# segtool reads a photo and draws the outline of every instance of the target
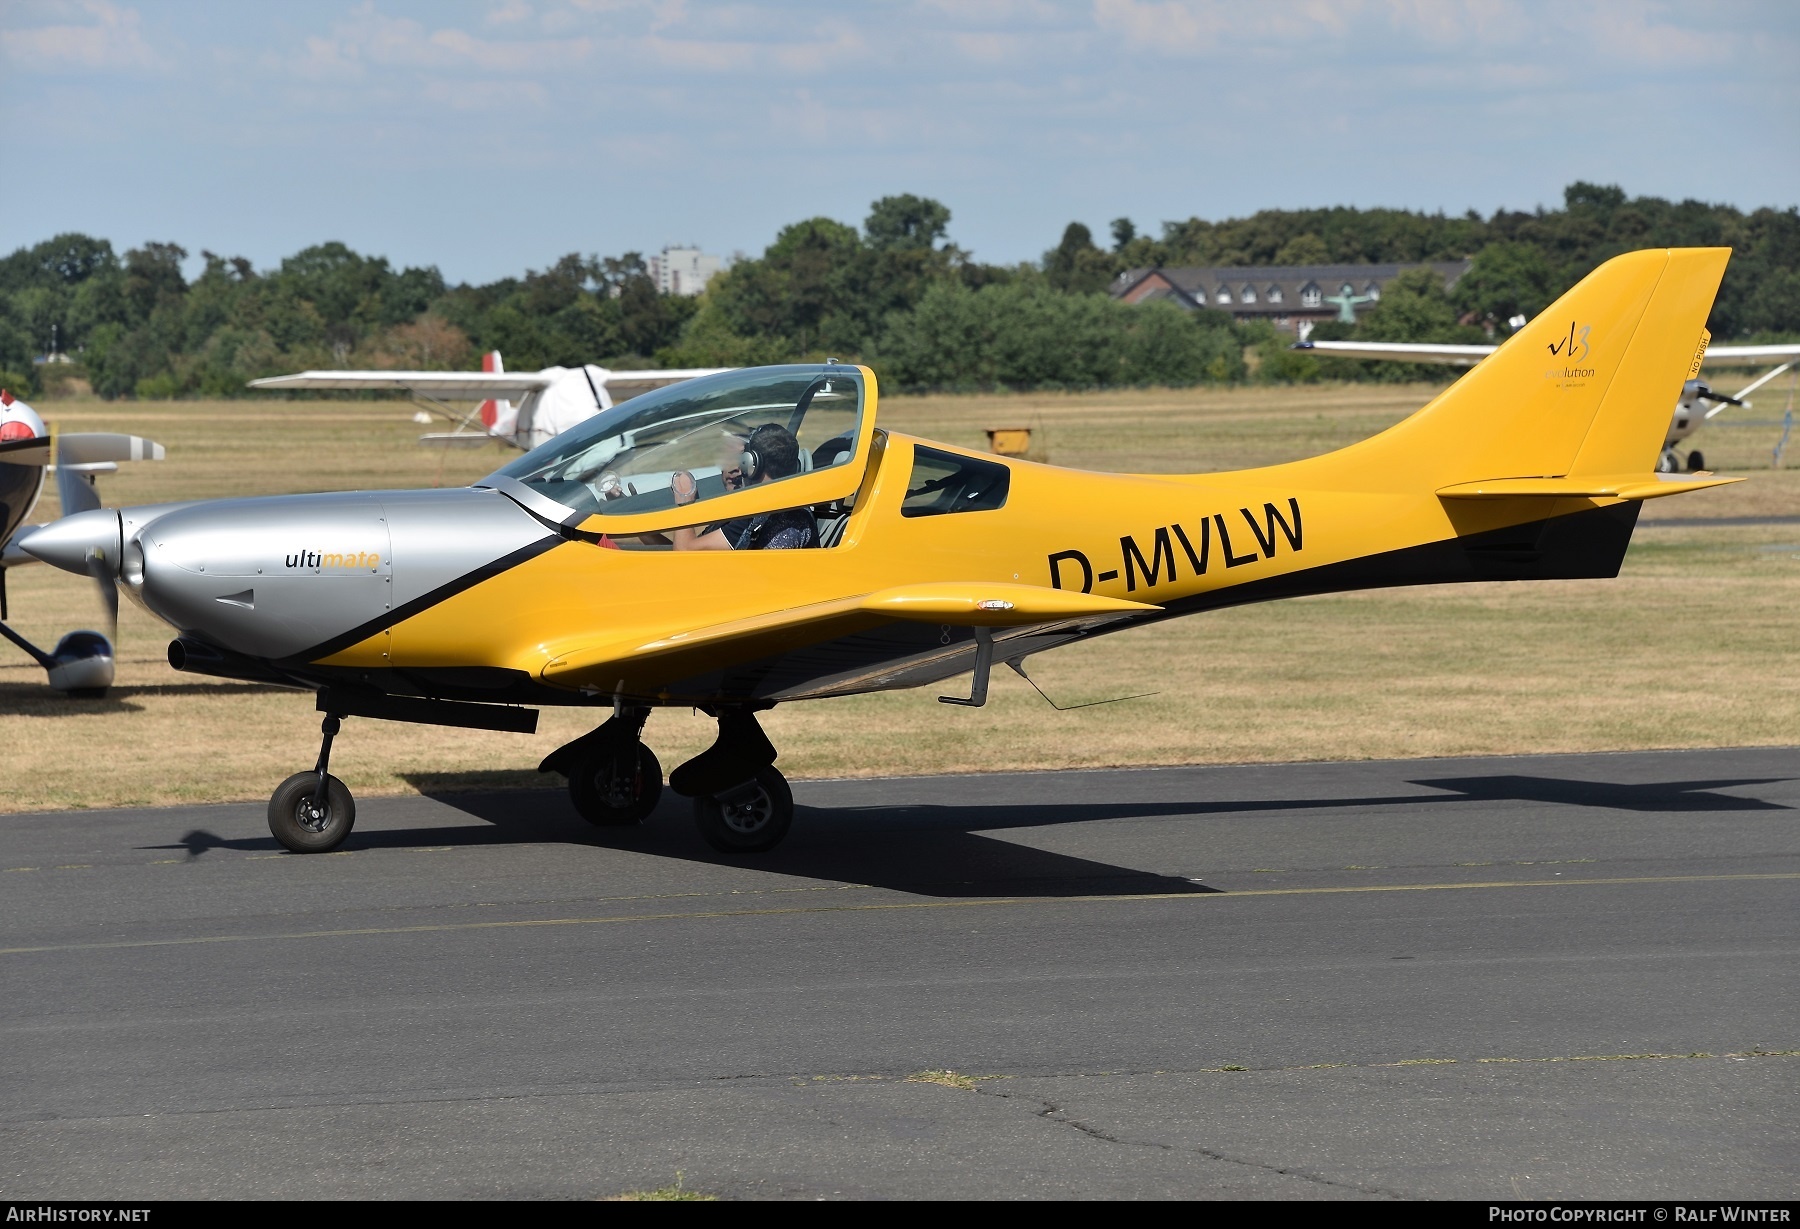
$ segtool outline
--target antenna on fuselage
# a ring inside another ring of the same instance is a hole
[[[1145,693],[1086,702],[1066,706],[1060,705],[1050,698],[1035,681],[1030,678],[1024,667],[1024,657],[1006,660],[1005,664],[1023,679],[1056,711],[1072,711],[1077,709],[1143,698],[1148,698],[1161,693]]]

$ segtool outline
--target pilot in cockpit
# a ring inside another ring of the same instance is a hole
[[[797,549],[815,546],[816,521],[808,508],[775,510],[713,526],[677,528],[670,536],[676,550],[726,550]],[[754,429],[738,454],[720,467],[727,491],[789,477],[800,471],[799,444],[792,432],[780,424],[768,423]],[[696,501],[699,486],[692,472],[681,470],[672,475],[670,488],[678,508]]]

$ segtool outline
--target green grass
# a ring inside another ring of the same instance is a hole
[[[718,1201],[718,1196],[699,1192],[686,1187],[684,1174],[678,1170],[674,1183],[658,1188],[625,1192],[613,1198],[618,1201]]]

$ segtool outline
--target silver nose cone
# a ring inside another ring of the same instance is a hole
[[[91,575],[89,560],[96,557],[104,561],[109,571],[116,575],[120,556],[121,536],[119,513],[111,509],[96,509],[65,517],[38,529],[18,540],[19,548],[41,561],[66,571],[82,575]]]

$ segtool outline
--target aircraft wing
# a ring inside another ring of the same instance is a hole
[[[628,674],[648,659],[657,660],[660,674],[669,672],[671,659],[690,659],[681,668],[697,668],[722,649],[724,658],[779,653],[899,619],[957,626],[1020,627],[1051,623],[1108,622],[1123,617],[1156,613],[1160,607],[1093,594],[1028,585],[978,582],[939,582],[901,586],[797,608],[688,629],[674,634],[646,639],[642,636],[612,637],[587,645],[573,645],[557,653],[541,670],[544,681],[567,686],[610,686],[621,671]]]
[[[737,370],[729,367],[709,368],[661,369],[627,370],[607,369],[605,383],[670,383]]]
[[[514,373],[395,371],[310,371],[249,381],[249,387],[288,390],[384,390],[423,393],[442,398],[487,399],[525,393],[546,388],[553,382],[555,375],[534,372]]]
[[[410,392],[442,399],[486,399],[507,398],[545,389],[566,373],[564,369],[549,369],[545,371],[513,373],[372,370],[358,371],[310,371],[249,381],[250,387],[283,390],[381,390]],[[654,384],[670,383],[726,371],[732,368],[693,368],[687,369],[607,370],[602,382]]]
[[[1429,363],[1471,367],[1498,348],[1494,345],[1481,345],[1339,341],[1307,341],[1294,344],[1291,349],[1338,357]],[[1800,360],[1800,344],[1710,346],[1705,355],[1706,363],[1752,365],[1766,362],[1788,362]]]
[[[1487,345],[1337,341],[1303,341],[1294,344],[1291,349],[1316,353],[1327,356],[1440,364],[1458,366],[1472,366],[1495,351],[1496,345]]]
[[[1750,365],[1758,365],[1764,362],[1789,362],[1800,359],[1800,344],[1784,344],[1731,346],[1710,346],[1705,355],[1705,362],[1732,363]]]

